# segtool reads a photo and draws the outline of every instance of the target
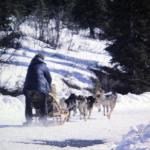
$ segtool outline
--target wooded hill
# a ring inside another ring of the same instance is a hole
[[[89,29],[89,37],[95,39],[103,39],[111,41],[106,50],[113,56],[112,63],[115,63],[113,70],[112,69],[102,68],[110,74],[110,78],[114,80],[119,80],[120,85],[123,84],[123,87],[128,91],[136,93],[139,93],[150,90],[150,21],[150,4],[148,0],[102,0],[20,0],[3,0],[0,5],[0,62],[3,63],[2,55],[7,53],[8,48],[13,47],[16,49],[20,47],[19,38],[24,35],[21,33],[20,26],[22,24],[26,21],[31,19],[35,21],[37,30],[40,30],[39,39],[49,44],[55,48],[59,47],[59,40],[60,30],[63,28],[67,28],[74,31],[77,31],[81,29]],[[49,36],[44,34],[51,33],[50,30],[55,30],[55,37]],[[54,24],[50,26],[50,20],[53,20]]]

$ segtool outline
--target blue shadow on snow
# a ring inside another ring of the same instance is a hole
[[[73,62],[79,64],[81,64],[86,65],[84,64],[91,66],[89,65],[93,65],[95,63],[96,65],[97,61],[88,60],[84,60],[84,57],[83,59],[77,58],[71,57],[73,56],[69,56],[62,54],[54,53],[43,51],[42,52],[43,54],[50,57],[57,58],[63,60],[65,60]],[[37,52],[37,50],[35,50],[25,47],[21,48],[26,51],[28,51],[36,54]]]
[[[41,140],[33,140],[30,142],[31,141],[27,142],[18,142],[16,143],[31,144],[46,145],[59,147],[61,148],[69,146],[72,147],[80,148],[85,147],[92,146],[100,144],[104,144],[106,142],[103,140],[95,140],[97,139],[91,140],[75,139],[69,139],[67,140],[61,141],[57,141]]]

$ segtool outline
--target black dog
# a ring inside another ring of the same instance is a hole
[[[93,106],[96,101],[96,100],[93,96],[89,96],[85,99],[87,99],[88,109],[94,108],[93,107]]]
[[[76,102],[77,96],[76,95],[72,93],[65,101],[65,102],[67,106],[67,108],[69,112],[68,120],[69,122],[71,111],[74,111],[74,116],[77,112],[77,100]]]

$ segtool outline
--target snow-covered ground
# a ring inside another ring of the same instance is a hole
[[[90,120],[85,121],[79,119],[79,113],[74,117],[72,116],[70,121],[65,123],[62,125],[55,125],[53,124],[47,127],[39,126],[24,127],[21,125],[24,121],[24,96],[14,97],[0,95],[0,149],[5,150],[9,150],[10,148],[13,150],[27,150],[50,150],[48,149],[57,150],[63,149],[66,150],[75,150],[79,149],[84,150],[109,150],[113,149],[120,150],[150,150],[150,123],[149,125],[150,117],[149,118],[150,110],[150,93],[144,93],[138,96],[133,94],[124,95],[118,95],[117,104],[113,112],[110,120],[103,116],[102,113],[97,111],[95,107]]]
[[[14,56],[13,57],[12,63],[4,66],[1,70],[0,79],[0,86],[6,87],[7,89],[12,90],[19,88],[17,87],[22,87],[25,77],[27,69],[28,66],[32,58],[38,53],[43,53],[45,56],[45,60],[52,76],[52,81],[56,86],[59,95],[58,96],[62,97],[62,95],[66,95],[70,93],[74,89],[68,89],[62,80],[63,79],[64,80],[73,86],[76,86],[80,88],[78,92],[83,91],[88,88],[92,88],[93,84],[91,78],[95,78],[95,76],[90,70],[90,68],[97,66],[95,65],[100,65],[111,66],[109,61],[111,57],[110,57],[106,51],[104,51],[105,43],[107,43],[103,41],[101,42],[94,42],[92,50],[87,51],[89,50],[84,51],[79,49],[75,51],[63,49],[58,49],[56,50],[48,48],[46,44],[38,40],[36,40],[31,37],[24,37],[22,40],[22,48],[16,52]],[[85,44],[93,43],[93,40],[89,39],[87,39],[84,44],[87,45]],[[95,49],[95,51],[96,52],[92,51],[95,48],[95,45],[100,48]],[[74,42],[76,42],[80,45],[77,41]]]
[[[150,150],[150,97],[150,93],[148,92],[138,96],[130,93],[126,95],[122,95],[118,94],[117,104],[113,112],[110,120],[103,116],[101,111],[99,113],[95,107],[91,119],[86,121],[80,120],[78,114],[69,121],[62,125],[53,125],[46,127],[39,126],[23,127],[22,124],[25,120],[24,113],[25,104],[24,103],[24,96],[22,95],[15,97],[0,95],[0,150],[10,150],[8,149],[17,150],[57,150],[61,149],[68,150],[74,150],[78,149],[85,150],[114,150],[112,149],[121,150]],[[89,38],[77,35],[73,35],[70,44],[68,31],[64,31],[61,35],[62,48],[55,50],[50,48],[44,43],[34,38],[33,34],[36,33],[28,26],[22,28],[27,36],[26,36],[21,40],[22,48],[14,55],[12,63],[4,65],[4,67],[0,69],[0,86],[12,90],[19,88],[22,88],[28,65],[35,54],[39,52],[43,53],[46,57],[45,59],[51,73],[53,82],[56,86],[58,99],[66,97],[72,92],[79,93],[85,95],[89,95],[87,88],[92,88],[93,84],[91,78],[95,78],[95,75],[91,72],[89,68],[99,65],[104,66],[112,66],[110,63],[111,56],[104,50],[107,42],[89,39]],[[73,86],[79,87],[79,89],[72,89],[67,87],[63,80]]]

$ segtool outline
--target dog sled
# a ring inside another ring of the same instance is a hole
[[[59,103],[57,101],[56,94],[56,90],[55,85],[52,85],[52,87],[51,91],[48,96],[47,103],[48,115],[49,125],[54,124],[62,124],[68,120],[69,115],[69,111],[66,109],[61,107]],[[35,109],[37,108],[33,106],[35,110],[35,114],[34,112],[33,116],[35,119],[36,120],[38,120],[40,117],[40,113],[38,109]],[[37,104],[35,103],[37,103],[37,98],[36,100],[35,98],[33,103]],[[37,122],[39,121],[35,121]]]
[[[57,101],[56,100],[54,96],[50,93],[49,95],[48,106],[48,115],[50,118],[54,118],[52,119],[60,124],[62,124],[68,120],[69,115],[69,111],[66,109],[61,107]]]

